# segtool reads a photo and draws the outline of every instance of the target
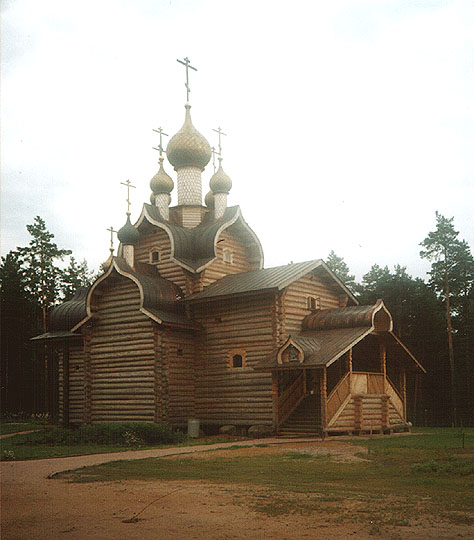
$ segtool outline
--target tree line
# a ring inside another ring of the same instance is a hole
[[[436,212],[436,227],[420,244],[420,256],[431,262],[428,281],[410,276],[404,266],[396,265],[393,270],[374,264],[358,284],[343,259],[332,251],[325,262],[355,294],[361,304],[372,304],[379,298],[383,299],[394,319],[394,330],[425,368],[428,374],[407,379],[409,389],[408,417],[417,425],[474,425],[474,260],[467,242],[460,239],[452,218],[447,218]],[[30,245],[13,250],[1,259],[0,269],[1,347],[1,412],[11,411],[42,412],[45,408],[46,367],[41,364],[43,356],[35,354],[30,337],[46,332],[48,311],[55,305],[71,298],[78,286],[88,286],[94,278],[85,261],[78,263],[68,249],[60,249],[53,240],[55,236],[47,230],[45,222],[37,215],[33,224],[26,227],[31,237]]]
[[[436,229],[430,232],[420,244],[420,257],[431,261],[428,281],[410,276],[404,266],[396,265],[393,270],[374,264],[363,277],[361,283],[356,282],[343,258],[339,257],[332,251],[328,256],[327,264],[349,288],[355,292],[361,304],[371,304],[381,297],[393,316],[394,330],[424,367],[427,371],[426,375],[408,378],[409,390],[408,416],[416,425],[474,425],[474,260],[467,242],[459,238],[459,234],[454,227],[453,218],[447,218],[436,212]]]
[[[9,412],[46,412],[47,405],[46,394],[46,367],[44,363],[44,355],[39,354],[30,341],[31,337],[47,332],[47,313],[56,305],[71,298],[78,287],[90,285],[94,275],[88,268],[86,261],[78,263],[70,250],[59,248],[54,241],[54,235],[47,230],[44,220],[37,216],[32,224],[26,226],[31,238],[28,246],[11,251],[1,259],[0,270],[1,371],[1,414]]]

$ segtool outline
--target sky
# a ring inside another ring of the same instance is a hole
[[[233,182],[228,205],[238,205],[263,245],[266,267],[326,257],[334,249],[360,281],[373,264],[406,266],[409,274],[424,278],[430,263],[419,258],[420,243],[435,226],[435,210],[450,218],[474,253],[474,3],[470,1],[342,0],[334,2],[259,0],[3,0],[1,4],[1,255],[30,242],[25,226],[41,215],[60,248],[71,249],[77,260],[85,259],[94,271],[109,256],[110,226],[118,229],[125,223],[126,191],[120,182],[131,181],[132,223],[150,197],[149,181],[156,172],[158,135],[152,130],[161,127],[171,136],[183,125],[186,99],[184,67],[175,60],[189,57],[198,71],[190,74],[193,125],[216,147],[218,126],[228,135],[223,138],[223,167]],[[214,169],[209,164],[203,174],[203,196]],[[165,169],[176,180],[172,166],[165,160]]]

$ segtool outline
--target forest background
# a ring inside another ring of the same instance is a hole
[[[407,407],[408,420],[419,426],[474,426],[474,259],[467,242],[461,239],[454,226],[454,218],[447,218],[436,212],[436,227],[420,244],[420,256],[432,262],[427,281],[412,277],[405,266],[397,265],[392,269],[374,264],[360,282],[356,282],[343,258],[331,251],[325,261],[356,296],[361,304],[372,304],[379,298],[383,299],[394,319],[394,330],[425,368],[428,373],[411,377],[407,380],[409,400]],[[34,336],[46,332],[48,312],[56,305],[71,298],[78,287],[89,286],[96,276],[89,269],[85,260],[78,264],[70,250],[58,248],[43,220],[38,215],[27,229],[31,237],[29,245],[11,251],[1,259],[0,269],[1,369],[1,415],[46,413],[52,404],[48,402],[48,381],[44,357],[30,339]]]

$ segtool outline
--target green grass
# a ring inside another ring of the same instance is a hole
[[[144,450],[154,448],[164,448],[176,446],[185,446],[204,445],[243,439],[239,437],[232,437],[226,436],[197,439],[187,439],[183,434],[172,430],[169,426],[149,423],[139,423],[121,422],[123,423],[98,424],[90,426],[83,426],[75,430],[49,426],[35,425],[37,432],[25,434],[19,433],[0,441],[0,460],[16,460],[74,456],[99,453],[118,452],[130,450]]]
[[[2,422],[0,425],[0,435],[2,435],[22,432],[32,430],[42,429],[44,426],[40,424],[34,423],[25,422],[21,423],[8,423]]]
[[[268,515],[321,513],[332,519],[347,519],[353,521],[372,521],[377,524],[404,525],[415,522],[420,515],[443,519],[455,523],[474,524],[472,513],[474,506],[474,430],[466,430],[465,449],[460,448],[457,430],[436,430],[425,434],[364,440],[356,439],[357,444],[370,447],[369,460],[365,462],[344,463],[333,461],[329,456],[297,453],[241,456],[200,460],[189,457],[176,459],[149,459],[134,461],[122,461],[81,469],[67,475],[70,481],[83,482],[137,479],[142,480],[207,480],[213,483],[236,483],[270,490],[262,496],[256,495],[236,503],[246,504],[253,510]]]

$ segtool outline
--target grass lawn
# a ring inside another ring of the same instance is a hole
[[[226,436],[195,439],[178,438],[182,442],[176,443],[167,442],[163,443],[156,442],[152,444],[144,442],[138,445],[125,443],[121,438],[119,433],[128,427],[113,426],[114,429],[98,438],[97,442],[94,442],[94,434],[88,434],[81,442],[81,436],[73,437],[73,441],[68,443],[61,435],[70,431],[52,426],[44,426],[33,423],[33,429],[38,429],[37,433],[26,434],[18,433],[10,437],[0,440],[0,460],[14,460],[37,459],[74,456],[101,453],[118,452],[133,450],[144,450],[154,448],[163,448],[179,446],[185,446],[202,445],[241,440],[243,437],[232,437]],[[20,424],[25,426],[30,424]]]
[[[27,431],[41,429],[45,427],[44,425],[36,423],[21,422],[15,423],[11,422],[5,423],[7,422],[0,422],[0,435],[2,435]]]
[[[359,445],[368,445],[368,461],[348,463],[335,462],[328,456],[298,453],[260,455],[244,457],[204,459],[183,458],[170,460],[164,459],[151,459],[115,462],[81,469],[67,475],[69,481],[82,482],[135,479],[146,480],[206,480],[219,483],[234,483],[270,489],[262,496],[255,496],[245,501],[253,510],[272,515],[323,512],[335,519],[372,519],[378,523],[397,525],[409,524],[421,516],[474,526],[474,429],[465,430],[465,449],[461,448],[459,430],[439,429],[403,437],[391,437],[354,441]]]

